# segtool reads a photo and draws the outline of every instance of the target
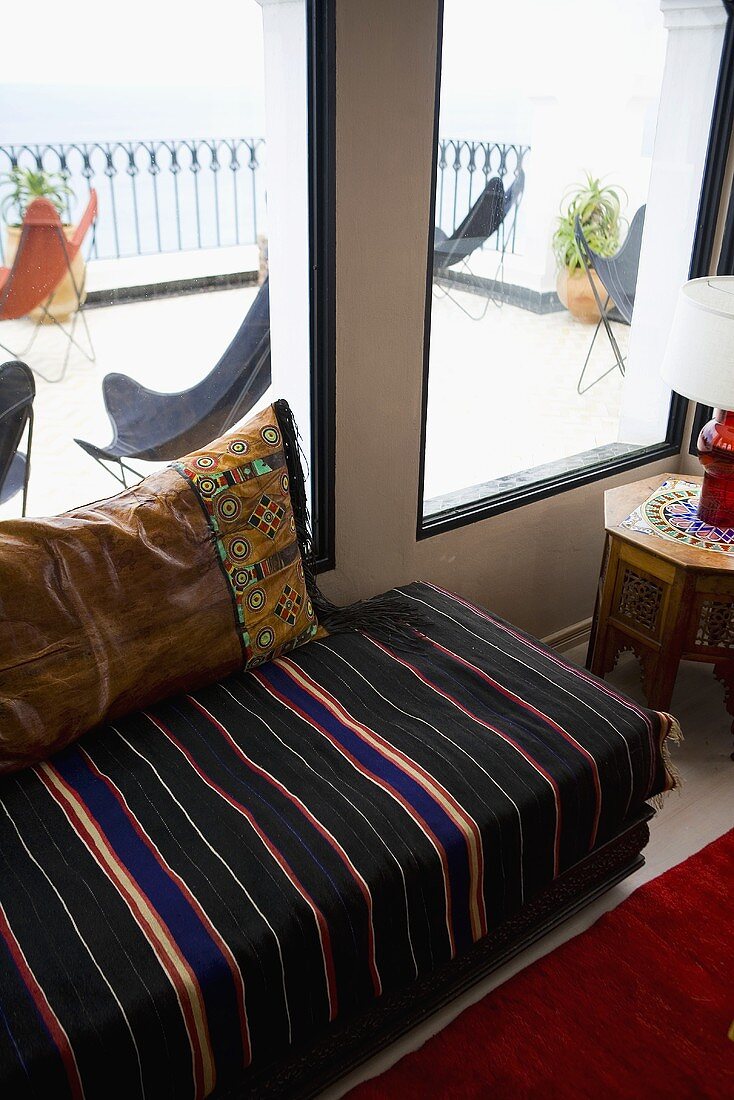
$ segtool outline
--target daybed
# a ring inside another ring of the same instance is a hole
[[[674,784],[663,755],[674,720],[642,709],[507,624],[432,586],[420,583],[364,603],[336,608],[322,593],[310,566],[308,512],[295,423],[286,403],[278,400],[246,423],[113,498],[47,519],[8,520],[0,526],[0,1089],[2,1097],[126,1098],[308,1095],[637,865],[646,839],[647,802]]]
[[[121,718],[45,761],[0,780],[0,1091],[4,1097],[102,1098],[309,1095],[638,866],[647,836],[648,800],[673,785],[661,751],[672,719],[641,708],[500,619],[428,584],[412,584],[402,592],[427,618],[426,637],[390,646],[357,632],[324,637],[254,669]]]

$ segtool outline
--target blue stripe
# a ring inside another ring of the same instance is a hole
[[[452,924],[457,947],[466,947],[472,944],[470,912],[470,885],[469,856],[465,836],[439,803],[417,782],[338,719],[332,712],[298,684],[275,662],[269,662],[258,670],[258,675],[321,726],[374,776],[388,783],[403,796],[408,803],[430,828],[445,850],[448,864],[449,887],[452,905]]]
[[[243,1068],[244,1052],[234,979],[224,956],[177,884],[161,867],[143,840],[139,837],[125,811],[106,784],[92,771],[86,759],[78,749],[72,749],[56,757],[52,765],[81,798],[119,859],[166,924],[180,951],[195,973],[203,994],[213,1054],[218,1073]]]

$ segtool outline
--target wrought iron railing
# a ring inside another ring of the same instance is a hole
[[[15,166],[63,173],[76,197],[66,206],[65,221],[74,222],[85,206],[90,188],[98,190],[99,214],[91,257],[105,259],[255,242],[265,214],[265,189],[262,166],[265,143],[263,138],[144,140],[60,144],[0,146],[0,175]],[[4,246],[4,231],[0,235],[0,255]]]
[[[100,209],[91,257],[105,259],[241,244],[254,243],[265,221],[266,194],[264,174],[264,138],[198,139],[0,145],[0,175],[15,166],[63,173],[75,195],[67,207],[64,219],[73,223],[84,209],[90,188],[97,189]],[[498,175],[507,186],[518,173],[529,150],[527,145],[443,138],[439,140],[436,209],[436,224],[450,234],[464,217],[490,177]],[[515,215],[504,249],[514,251],[518,219]],[[4,227],[0,225],[0,258],[4,259]],[[490,238],[485,247],[497,247],[497,238]]]
[[[530,145],[463,139],[440,138],[438,149],[436,201],[436,225],[450,235],[464,218],[490,179],[497,176],[502,180],[506,190],[519,173],[530,150]],[[516,209],[508,227],[504,225],[482,246],[489,249],[503,247],[503,251],[515,252],[519,213]]]

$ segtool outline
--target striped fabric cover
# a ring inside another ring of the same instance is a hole
[[[429,585],[411,585],[402,591],[431,618],[430,636],[413,650],[393,650],[362,635],[336,635],[188,697],[178,697],[88,735],[47,763],[2,779],[0,790],[0,1096],[202,1098],[252,1064],[262,1064],[323,1031],[337,1016],[367,1007],[381,992],[405,984],[465,950],[613,832],[643,800],[670,785],[659,750],[671,719],[644,710],[504,623]]]

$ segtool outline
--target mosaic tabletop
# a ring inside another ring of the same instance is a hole
[[[654,535],[699,549],[727,553],[734,552],[734,528],[720,528],[709,525],[697,517],[697,506],[701,489],[700,484],[680,479],[667,479],[640,505],[622,522],[622,526],[642,534]]]

